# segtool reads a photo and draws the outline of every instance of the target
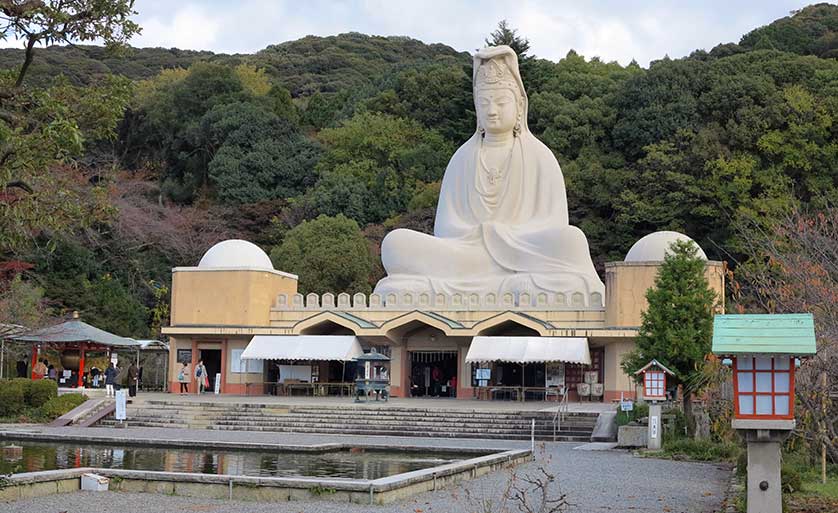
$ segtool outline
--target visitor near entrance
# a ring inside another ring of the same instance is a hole
[[[207,370],[201,359],[196,366],[195,373],[195,377],[197,384],[197,393],[201,394],[209,387],[209,383],[208,379]]]
[[[509,293],[604,293],[604,285],[595,271],[584,232],[569,224],[567,197],[562,172],[552,152],[530,133],[527,123],[527,96],[519,72],[517,55],[508,45],[483,48],[474,57],[473,89],[477,120],[475,133],[454,155],[448,165],[442,182],[433,236],[405,229],[395,230],[386,236],[381,246],[382,262],[389,275],[377,284],[375,292],[384,295],[393,292],[464,294]]]
[[[111,360],[108,367],[105,372],[105,377],[106,397],[114,397],[114,386],[118,370],[115,365]]]
[[[190,379],[191,374],[191,370],[187,362],[182,362],[182,366],[178,374],[178,381],[180,384],[180,394],[189,393],[188,387]]]

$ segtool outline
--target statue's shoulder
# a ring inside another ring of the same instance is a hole
[[[477,139],[476,140],[476,135],[470,138],[458,147],[452,156],[449,162],[449,167],[453,164],[459,163],[463,161],[467,156],[471,155],[474,151]]]
[[[547,147],[547,145],[540,141],[534,135],[530,134],[528,138],[530,143],[530,151],[534,152],[538,155],[539,159],[545,159],[548,161],[554,161],[558,163],[556,156],[551,149]]]

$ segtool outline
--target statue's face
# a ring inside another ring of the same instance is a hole
[[[513,132],[518,116],[519,103],[515,94],[510,89],[482,89],[477,92],[477,115],[480,126],[489,133],[497,135]]]

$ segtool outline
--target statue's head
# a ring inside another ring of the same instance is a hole
[[[513,132],[518,136],[526,126],[526,94],[519,74],[517,56],[509,46],[485,47],[474,56],[474,97],[477,116],[478,130],[496,134]]]

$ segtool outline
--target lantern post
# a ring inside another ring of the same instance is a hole
[[[794,404],[795,369],[799,364],[799,358],[815,354],[816,348],[813,316],[809,314],[751,314],[747,315],[715,315],[714,323],[712,353],[724,358],[723,362],[733,368],[734,427],[747,444],[747,513],[782,513],[781,460],[781,445],[795,427]]]
[[[648,429],[647,438],[647,448],[651,450],[660,450],[662,446],[662,412],[661,401],[666,400],[666,375],[673,376],[675,374],[655,359],[654,359],[636,372],[635,375],[643,375],[643,399],[649,403]]]

